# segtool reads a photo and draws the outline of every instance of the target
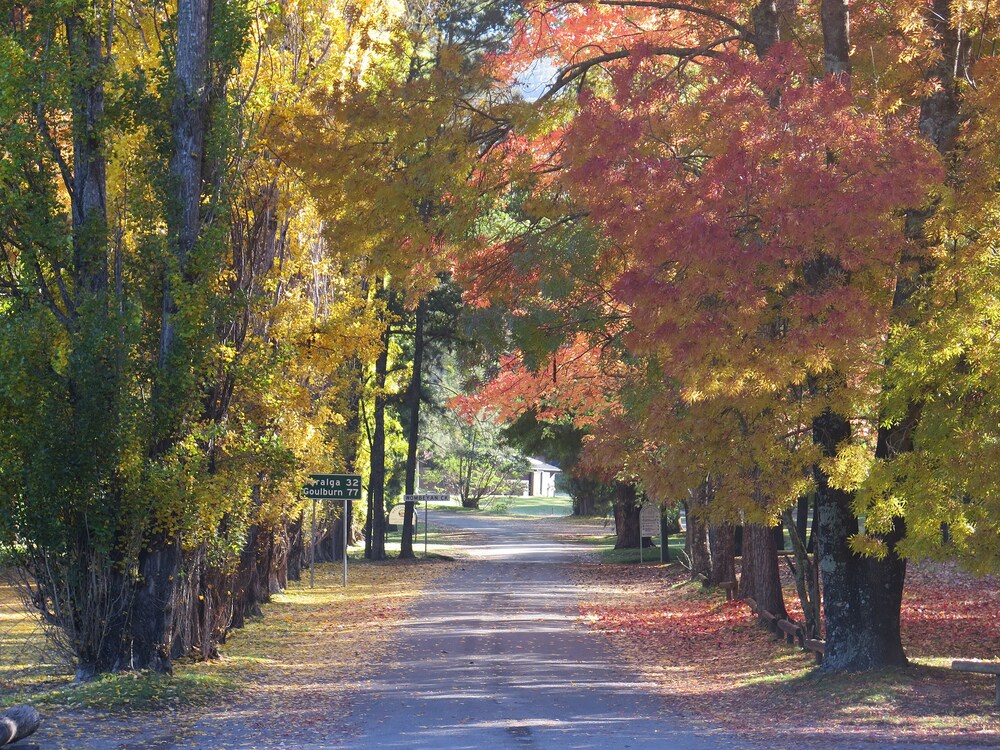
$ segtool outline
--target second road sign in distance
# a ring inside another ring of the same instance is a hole
[[[411,494],[404,495],[404,502],[423,502],[427,503],[434,502],[448,502],[450,499],[450,495],[442,493],[428,493],[426,494]]]

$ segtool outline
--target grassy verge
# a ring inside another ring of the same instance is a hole
[[[623,565],[640,564],[640,552],[638,548],[615,549],[616,535],[612,534],[605,535],[588,535],[580,537],[580,541],[594,545],[599,553],[601,562],[610,565]],[[685,548],[685,539],[684,534],[677,534],[668,536],[668,548],[671,563],[678,563]],[[641,552],[642,565],[657,566],[661,565],[661,548],[659,544],[645,548]]]
[[[571,515],[573,510],[572,499],[564,496],[549,497],[495,496],[486,499],[481,503],[483,512],[501,515],[518,515],[542,517]]]
[[[220,659],[210,662],[177,662],[172,676],[145,672],[109,675],[84,684],[73,683],[71,666],[50,643],[35,618],[24,609],[15,591],[8,586],[0,587],[0,705],[30,702],[41,706],[94,709],[111,712],[215,706],[236,700],[261,699],[269,695],[278,702],[294,697],[297,686],[315,680],[320,673],[331,692],[344,693],[367,665],[377,664],[392,649],[391,632],[422,588],[448,566],[420,561],[373,563],[354,560],[350,564],[348,588],[342,587],[340,564],[317,564],[315,588],[308,588],[309,572],[304,570],[303,581],[278,594],[264,608],[264,615],[230,634]]]
[[[485,513],[499,515],[520,515],[541,517],[556,516],[568,516],[572,514],[572,499],[567,496],[541,497],[502,496],[498,495],[485,498],[481,500],[479,509],[473,509],[463,508],[459,500],[455,499],[445,503],[434,503],[429,505],[430,510],[445,510],[472,513]]]

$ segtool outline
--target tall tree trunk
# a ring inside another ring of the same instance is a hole
[[[208,88],[209,35],[211,18],[211,0],[178,0],[177,8],[174,80],[175,92],[171,110],[171,123],[173,139],[173,151],[170,163],[170,172],[175,199],[171,227],[174,237],[174,249],[179,271],[183,272],[189,255],[199,238],[201,226],[201,201],[203,193],[203,174],[205,167],[205,143],[208,124],[209,93]],[[175,349],[175,319],[177,309],[168,269],[164,276],[159,359],[160,368],[165,370]]]
[[[361,417],[360,410],[362,394],[361,389],[363,367],[359,358],[353,357],[347,365],[348,370],[353,372],[353,377],[349,378],[351,385],[348,400],[348,410],[349,417],[343,433],[346,438],[341,446],[341,450],[345,458],[345,472],[350,473],[357,473],[358,443],[361,431]],[[346,518],[342,504],[333,524],[334,560],[339,562],[346,553],[344,546],[345,537],[349,544],[353,534],[352,523],[352,513],[353,501],[348,501]],[[293,541],[293,559],[297,549]],[[347,527],[345,534],[344,523]]]
[[[405,494],[411,495],[416,493],[417,452],[419,439],[420,406],[422,393],[422,375],[424,348],[424,324],[426,304],[422,299],[415,310],[414,331],[414,350],[411,377],[406,396],[406,406],[409,416],[407,453],[405,471]],[[400,558],[414,558],[413,539],[415,503],[405,503]]]
[[[743,597],[750,596],[756,600],[760,608],[780,618],[787,618],[781,585],[775,537],[771,528],[758,524],[745,524],[744,529],[744,538],[740,592]]]
[[[131,613],[131,667],[135,669],[150,669],[160,672],[171,672],[171,643],[173,628],[174,585],[180,570],[181,551],[179,538],[163,533],[158,533],[148,540],[146,547],[140,554],[138,572],[139,576]]]
[[[883,561],[858,556],[850,549],[849,538],[858,532],[858,523],[853,511],[853,494],[830,487],[825,474],[817,468],[816,475],[819,521],[819,566],[822,576],[826,647],[823,663],[823,671],[858,671],[907,664],[899,632],[899,614],[905,570],[892,560]],[[834,456],[838,444],[850,438],[850,424],[842,417],[829,411],[814,419],[814,437],[826,456]]]
[[[723,583],[736,581],[735,564],[735,527],[729,523],[722,524],[710,524],[708,530],[708,538],[711,561],[710,571],[708,575],[708,584],[716,586]]]
[[[686,549],[690,564],[691,579],[703,578],[708,579],[711,574],[711,560],[708,536],[708,525],[705,520],[705,515],[710,496],[711,489],[710,484],[706,481],[698,488],[689,492],[687,518]]]
[[[109,348],[108,252],[105,150],[101,141],[105,94],[103,85],[106,66],[101,36],[91,9],[86,3],[71,4],[63,20],[70,68],[72,167],[63,164],[59,144],[49,145],[63,169],[65,187],[70,199],[73,255],[71,299],[64,293],[68,316],[65,320],[72,345],[68,366],[67,393],[73,422],[65,427],[78,449],[99,456],[88,478],[80,478],[84,486],[101,487],[108,504],[114,507],[116,494],[114,446],[106,441],[116,432],[120,353]],[[92,537],[84,510],[73,521],[80,531],[75,535],[72,568],[59,573],[45,571],[54,592],[53,601],[63,600],[62,591],[73,592],[66,597],[68,625],[77,653],[79,678],[89,678],[96,673],[126,669],[131,648],[128,624],[133,588],[120,560],[104,561]],[[61,269],[55,271],[62,281]]]
[[[850,55],[850,33],[848,0],[821,0],[821,22],[824,40],[824,69],[827,75],[842,78],[848,83],[851,70]]]
[[[388,365],[388,355],[391,333],[387,324],[383,336],[383,347],[376,362],[375,381],[374,429],[372,436],[369,493],[369,516],[366,526],[368,533],[366,541],[366,557],[373,560],[384,560],[385,556],[385,415],[386,401],[385,390]]]
[[[641,541],[640,536],[638,495],[635,485],[623,482],[615,482],[615,489],[614,510],[616,530],[616,540],[615,549],[621,549],[639,547]]]
[[[64,20],[73,78],[72,95],[73,117],[73,168],[70,195],[73,231],[74,279],[76,295],[103,296],[108,290],[107,210],[105,149],[101,137],[105,95],[103,85],[105,62],[100,30],[95,28],[96,20],[74,13]]]
[[[170,164],[174,203],[168,221],[174,240],[173,250],[178,270],[183,274],[187,259],[199,237],[201,225],[202,176],[205,157],[204,147],[208,120],[208,62],[209,58],[210,0],[179,0],[177,8],[174,80],[174,97],[171,110],[173,149]],[[181,556],[179,540],[163,531],[149,535],[139,561],[139,573],[132,619],[132,661],[134,667],[170,671],[170,656],[167,644],[172,637],[173,586],[179,572]],[[156,393],[161,418],[178,410],[178,394],[168,385],[175,376],[177,347],[174,321],[177,311],[170,270],[164,272],[162,311],[158,363],[160,372]],[[176,437],[176,416],[168,416],[161,423],[152,454],[162,455]]]
[[[818,489],[817,510],[819,517],[819,567],[822,574],[826,647],[823,664],[824,671],[854,671],[904,665],[906,660],[900,637],[900,611],[906,566],[896,555],[894,546],[898,538],[891,539],[890,554],[883,560],[861,557],[850,551],[849,538],[858,532],[858,523],[853,508],[853,494],[830,487],[825,473],[817,466],[814,470]],[[823,0],[822,13],[825,67],[828,74],[846,77],[850,74],[849,21],[846,0]],[[850,425],[844,417],[828,410],[813,421],[814,438],[825,456],[833,457],[841,443],[851,438]],[[829,273],[820,266],[830,265],[821,261],[817,263],[817,277],[824,277]]]

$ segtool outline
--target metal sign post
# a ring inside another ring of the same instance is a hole
[[[312,529],[310,571],[310,588],[314,587],[315,549],[316,543],[316,506],[317,500],[342,499],[344,503],[344,515],[342,521],[344,533],[343,560],[343,586],[347,586],[348,544],[348,532],[347,523],[351,500],[361,500],[361,476],[354,474],[317,474],[311,476],[312,482],[303,488],[304,495],[313,500],[312,521]]]
[[[344,514],[342,519],[343,537],[343,550],[342,555],[343,561],[342,584],[345,588],[347,584],[348,562],[348,519],[350,516],[350,500],[345,497],[344,502]]]
[[[311,542],[310,547],[310,588],[314,588],[315,551],[316,541],[316,509],[317,501],[313,497],[312,504]]]

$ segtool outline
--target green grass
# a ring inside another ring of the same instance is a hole
[[[495,495],[481,499],[479,509],[473,509],[463,508],[460,501],[456,498],[446,503],[433,503],[429,505],[430,510],[444,510],[474,513],[486,513],[498,515],[553,516],[566,516],[571,515],[573,510],[571,498],[567,496],[547,497],[531,497]]]
[[[149,672],[135,672],[113,675],[104,675],[90,682],[69,684],[64,687],[30,696],[30,702],[40,705],[119,710],[148,709],[206,705],[237,692],[238,684],[234,676],[216,668],[200,669],[200,664],[178,665],[173,676]],[[3,704],[10,705],[21,701],[25,696],[13,695],[3,699]]]
[[[571,515],[573,511],[572,499],[568,496],[544,497],[492,496],[481,501],[481,511],[492,514],[509,515],[542,516],[564,516]]]
[[[583,540],[601,548],[600,553],[602,562],[609,564],[640,564],[640,552],[639,548],[613,549],[617,537],[612,534],[604,536],[587,537]],[[676,534],[668,537],[668,542],[671,562],[677,562],[685,547],[685,534]],[[645,548],[641,551],[643,564],[660,564],[660,545]]]

